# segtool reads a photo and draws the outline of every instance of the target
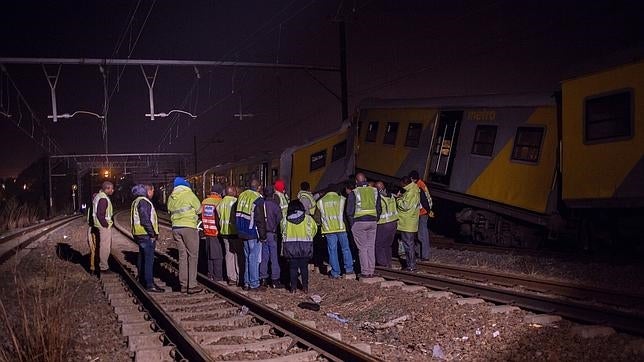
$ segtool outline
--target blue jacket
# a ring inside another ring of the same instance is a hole
[[[266,231],[273,233],[278,233],[278,231],[281,221],[283,215],[280,207],[279,202],[274,199],[265,199],[264,206],[266,215]]]
[[[254,203],[253,217],[252,220],[237,216],[235,218],[238,238],[245,240],[257,239],[262,240],[266,240],[266,221],[264,213],[264,199],[260,197]]]

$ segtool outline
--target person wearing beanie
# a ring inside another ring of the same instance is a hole
[[[289,199],[286,193],[286,187],[285,182],[281,179],[277,179],[274,184],[275,194],[279,201],[279,205],[282,212],[282,217],[285,217],[286,215],[289,202]]]
[[[190,183],[185,179],[177,176],[174,180],[174,188],[169,198],[167,205],[171,218],[173,237],[176,242],[179,253],[179,280],[181,292],[192,294],[201,292],[202,290],[197,283],[197,269],[199,250],[199,238],[198,225],[199,215],[201,211],[201,204],[196,196],[190,187]]]
[[[203,200],[201,206],[201,215],[204,234],[206,242],[207,267],[208,271],[208,279],[215,281],[223,281],[223,260],[224,256],[222,243],[219,237],[219,216],[216,208],[222,202],[223,185],[216,184],[211,187],[211,194]]]
[[[166,291],[154,283],[153,276],[153,269],[155,248],[159,233],[157,213],[151,200],[154,194],[154,186],[139,184],[133,187],[131,191],[135,198],[131,206],[131,231],[134,238],[139,247],[139,251],[137,263],[138,275],[140,282],[145,286],[148,291],[155,292],[163,292]]]

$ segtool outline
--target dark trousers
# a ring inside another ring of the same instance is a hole
[[[400,238],[403,245],[405,251],[406,263],[406,267],[414,269],[416,268],[415,242],[416,232],[408,232],[400,231]]]
[[[376,264],[380,266],[391,267],[392,257],[392,246],[395,236],[397,225],[396,221],[383,224],[378,224],[376,234],[375,250]]]
[[[278,255],[279,254],[277,237],[276,233],[267,232],[267,239],[263,242],[262,249],[262,254],[260,266],[260,279],[265,279],[269,278],[269,262],[270,264],[270,278],[275,281],[280,279],[280,268],[279,264]]]
[[[135,239],[139,247],[139,252],[137,260],[138,278],[145,288],[149,288],[154,285],[153,276],[153,270],[155,246],[156,243],[147,235],[145,236],[135,236]]]
[[[309,258],[290,258],[288,261],[289,266],[290,278],[290,282],[291,290],[297,290],[298,274],[298,269],[301,274],[301,279],[302,285],[304,289],[308,289],[308,262]]]
[[[212,278],[217,281],[223,280],[223,260],[224,256],[222,244],[221,240],[217,237],[210,236],[206,236],[207,265],[208,272],[208,276]]]

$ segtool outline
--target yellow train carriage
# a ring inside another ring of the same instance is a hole
[[[556,201],[556,182],[557,113],[554,99],[547,96],[516,96],[451,97],[417,100],[366,100],[360,107],[359,127],[356,168],[370,177],[393,181],[415,169],[430,183],[431,192],[443,209],[443,221],[451,221],[452,234],[458,226],[454,216],[465,207],[475,210],[465,223],[471,223],[469,232],[479,241],[513,245],[520,242],[526,246],[538,238],[521,226],[520,222],[546,226]]]
[[[299,190],[301,182],[305,181],[309,183],[312,191],[318,191],[335,186],[345,181],[349,175],[354,172],[353,142],[349,131],[350,126],[346,123],[340,130],[306,144],[289,148],[282,153],[280,161],[280,176],[286,183],[288,192],[293,199]]]
[[[568,80],[562,82],[562,144],[563,198],[566,204],[574,208],[644,206],[644,62],[639,62]]]

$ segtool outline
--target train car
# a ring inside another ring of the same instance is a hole
[[[644,62],[637,62],[563,81],[561,85],[562,93],[562,197],[565,204],[581,222],[581,236],[587,247],[596,242],[613,244],[620,241],[641,242],[643,238],[641,223],[644,217]]]
[[[296,196],[302,181],[308,181],[313,191],[321,191],[331,188],[336,188],[354,173],[354,144],[350,124],[346,122],[338,131],[302,145],[288,148],[280,156],[280,177],[286,182],[287,190],[292,198]]]
[[[433,228],[447,234],[460,234],[479,242],[511,246],[532,247],[541,240],[556,202],[557,110],[555,100],[547,95],[452,97],[411,100],[394,100],[370,99],[360,105],[358,125],[356,168],[371,178],[394,182],[415,169],[429,182],[431,195],[435,198],[437,218]]]

